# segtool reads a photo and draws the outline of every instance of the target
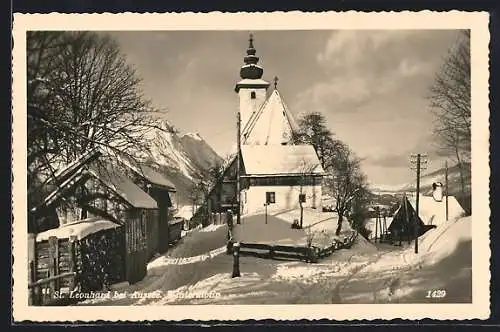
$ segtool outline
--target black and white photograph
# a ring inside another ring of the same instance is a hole
[[[14,64],[14,152],[14,212],[14,252],[19,249],[14,268],[20,276],[14,292],[20,316],[57,310],[56,319],[65,320],[61,310],[83,311],[88,319],[101,319],[107,310],[116,310],[115,320],[160,318],[187,319],[206,311],[207,319],[220,318],[228,304],[238,320],[238,307],[246,307],[244,317],[273,317],[271,306],[296,309],[285,317],[311,318],[313,312],[329,313],[324,318],[372,318],[444,315],[448,318],[479,318],[489,314],[488,85],[487,15],[436,15],[426,21],[407,13],[398,14],[402,27],[387,28],[373,13],[374,23],[361,26],[368,18],[343,19],[329,27],[327,16],[309,17],[309,29],[299,14],[296,27],[286,14],[250,15],[236,27],[234,14],[191,14],[208,22],[195,28],[190,25],[175,27],[167,15],[148,18],[144,14],[122,17],[96,18],[95,26],[83,24],[75,13],[75,22],[50,23],[58,14],[19,17]],[[185,305],[196,306],[196,313],[186,312]]]

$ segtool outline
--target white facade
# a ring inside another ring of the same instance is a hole
[[[248,121],[260,108],[266,99],[266,88],[261,88],[250,87],[246,88],[240,88],[238,92],[239,100],[240,119],[241,123],[241,128],[244,129],[248,123]]]
[[[241,196],[242,214],[251,214],[265,212],[266,192],[275,192],[275,203],[268,204],[267,211],[269,213],[292,209],[296,209],[300,207],[299,202],[299,195],[301,192],[300,186],[251,186],[247,189],[241,191]],[[308,207],[321,209],[321,204],[322,190],[321,185],[308,185],[302,187],[302,192],[302,193],[306,195],[306,200],[302,207]]]
[[[277,145],[290,144],[292,140],[292,134],[294,130],[297,130],[297,126],[286,106],[278,90],[274,89],[259,109],[253,114],[248,123],[243,128],[243,135],[242,144],[247,145]],[[245,108],[249,106],[240,105],[240,107]]]

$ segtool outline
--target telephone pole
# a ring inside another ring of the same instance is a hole
[[[237,115],[237,156],[236,161],[237,159],[236,172],[236,184],[237,206],[237,224],[241,224],[241,214],[240,193],[240,173],[241,139],[241,122],[240,113],[238,110]]]
[[[419,211],[419,206],[420,184],[420,176],[421,170],[426,168],[427,162],[427,155],[418,153],[419,154],[414,154],[410,155],[410,162],[412,165],[412,170],[415,166],[416,170],[416,208],[415,206],[416,215],[414,219],[414,226],[415,248],[415,253],[418,253],[418,239],[419,229],[418,225]]]

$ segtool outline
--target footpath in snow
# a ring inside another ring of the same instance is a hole
[[[283,304],[306,303],[396,303],[439,302],[470,302],[472,290],[471,273],[472,262],[471,239],[471,217],[445,223],[423,235],[419,240],[419,253],[415,255],[413,245],[403,248],[386,245],[374,245],[360,236],[351,249],[342,249],[315,264],[294,261],[290,262],[247,257],[240,257],[241,278],[231,278],[233,258],[225,254],[226,228],[214,226],[188,234],[169,254],[158,258],[149,264],[147,277],[136,284],[119,289],[120,294],[129,294],[120,298],[87,300],[83,305],[153,305],[176,304]],[[446,296],[439,298],[426,298],[427,293],[434,290],[445,290]]]

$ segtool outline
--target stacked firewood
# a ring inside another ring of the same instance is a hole
[[[75,251],[77,266],[77,281],[80,285],[80,289],[84,292],[101,290],[105,289],[110,285],[117,282],[123,281],[125,272],[124,271],[125,264],[124,237],[123,230],[121,227],[113,230],[106,230],[91,235],[77,242],[75,247]]]

